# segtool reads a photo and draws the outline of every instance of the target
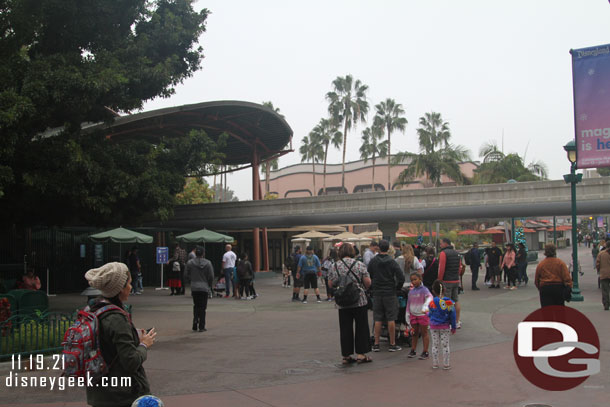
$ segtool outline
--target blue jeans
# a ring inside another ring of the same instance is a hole
[[[140,273],[136,276],[135,283],[133,287],[134,292],[142,292],[143,290],[143,281],[142,274]]]
[[[233,293],[236,294],[235,291],[235,284],[233,278],[233,268],[225,268],[227,269],[223,269],[224,277],[225,277],[226,295],[229,296],[231,295],[231,286],[233,289]]]

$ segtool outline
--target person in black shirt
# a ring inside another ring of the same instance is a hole
[[[495,242],[492,241],[491,246],[487,254],[487,261],[486,266],[489,267],[490,272],[490,276],[492,284],[488,288],[500,288],[500,284],[502,277],[502,271],[500,267],[502,260],[502,254],[501,250],[497,247]]]

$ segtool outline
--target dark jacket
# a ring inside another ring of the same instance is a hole
[[[395,296],[397,291],[401,289],[405,281],[404,274],[397,262],[392,257],[387,254],[377,254],[369,263],[367,268],[372,281],[372,292],[374,296]]]
[[[443,249],[442,249],[439,255],[439,264],[438,277],[440,281],[447,282],[459,282],[460,280],[459,272],[460,264],[460,258],[458,253],[454,250],[452,246],[449,246]]]
[[[191,292],[211,292],[211,288],[213,284],[214,272],[213,267],[210,261],[201,257],[197,257],[197,258],[189,260],[186,267],[186,273],[191,281]]]
[[[117,377],[120,384],[122,377],[131,377],[131,387],[86,387],[87,403],[95,407],[111,407],[129,405],[137,398],[143,395],[150,394],[149,384],[144,369],[143,364],[147,357],[147,349],[140,345],[139,336],[134,326],[124,314],[117,310],[111,310],[104,313],[99,317],[100,325],[100,346],[104,359],[109,366],[108,377]],[[91,307],[92,312],[107,304],[98,302]]]
[[[237,265],[237,273],[239,280],[248,280],[252,279],[254,275],[252,266],[251,262],[247,261],[240,260],[238,264]]]
[[[424,270],[423,279],[423,283],[427,288],[431,289],[433,284],[438,278],[438,259],[436,258],[431,259],[427,257],[426,262],[426,267]]]

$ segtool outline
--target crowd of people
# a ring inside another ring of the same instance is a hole
[[[462,277],[464,269],[469,266],[472,273],[471,290],[477,291],[478,272],[485,266],[485,284],[497,289],[504,282],[504,288],[515,290],[518,285],[527,284],[527,253],[523,244],[516,246],[508,243],[504,252],[493,243],[482,252],[476,244],[464,254],[458,253],[447,238],[441,240],[438,255],[434,247],[414,246],[405,243],[391,244],[387,240],[375,241],[361,250],[348,243],[331,248],[325,258],[308,246],[303,254],[299,245],[286,260],[282,283],[283,287],[292,287],[292,300],[307,304],[309,289],[314,291],[317,302],[321,302],[319,283],[326,288],[326,301],[334,301],[338,310],[341,355],[343,365],[369,363],[373,361],[369,353],[381,351],[382,330],[387,330],[387,351],[396,352],[403,349],[396,341],[400,322],[404,323],[410,339],[408,358],[432,359],[432,369],[451,369],[450,337],[461,328],[459,295],[463,290]],[[212,264],[205,256],[205,249],[199,245],[188,254],[177,244],[168,264],[173,272],[168,276],[173,295],[183,295],[185,284],[189,280],[193,302],[193,331],[206,332],[206,311],[208,300],[219,283],[223,283],[224,298],[252,299],[256,297],[253,281],[255,273],[246,253],[236,256],[231,245],[226,245],[222,261],[222,276],[216,281]],[[112,394],[112,403],[123,405],[150,392],[143,366],[148,349],[154,344],[156,336],[154,328],[147,330],[136,329],[129,315],[119,310],[105,313],[100,319],[101,347],[105,360],[120,359],[120,363],[110,363],[108,374],[112,376],[132,376],[135,380],[135,386]],[[103,294],[91,307],[92,311],[111,304],[123,309],[123,304],[131,293],[140,293],[141,273],[136,248],[129,251],[128,266],[122,263],[109,263],[99,268],[90,270],[85,275],[91,286],[99,289]],[[548,243],[544,249],[545,258],[537,266],[534,281],[539,293],[541,306],[562,305],[569,299],[573,280],[567,266],[556,254],[556,246]],[[602,301],[605,311],[610,307],[610,241],[602,241],[593,253],[602,291]],[[107,395],[88,387],[88,402],[93,405],[103,405],[109,400]],[[369,322],[369,309],[373,318],[372,336]],[[399,302],[404,296],[405,304]]]

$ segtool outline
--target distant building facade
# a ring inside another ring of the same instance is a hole
[[[378,158],[375,163],[375,180],[372,179],[373,171],[372,161],[361,160],[345,163],[345,187],[343,191],[341,187],[342,169],[342,164],[327,164],[326,173],[326,190],[328,195],[344,193],[355,193],[387,190],[388,159]],[[314,190],[312,163],[302,163],[286,167],[270,173],[269,190],[271,194],[277,194],[278,198],[293,198],[323,195],[323,164],[315,164],[315,184],[316,190]],[[406,184],[398,184],[397,180],[400,173],[407,168],[409,164],[391,165],[390,168],[391,189],[419,189],[434,186],[423,177],[413,180]],[[467,177],[471,178],[478,167],[477,162],[462,162],[460,166],[462,173]],[[443,175],[441,182],[443,186],[454,186],[457,182]],[[265,181],[264,178],[261,182],[261,190],[265,191]]]

